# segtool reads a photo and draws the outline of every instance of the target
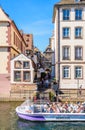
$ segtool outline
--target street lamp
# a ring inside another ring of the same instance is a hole
[[[77,73],[77,96],[78,98],[79,90],[79,83],[80,73]]]

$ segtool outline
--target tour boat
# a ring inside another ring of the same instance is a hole
[[[26,120],[33,121],[85,121],[85,113],[63,113],[59,112],[59,113],[54,112],[50,113],[52,112],[47,112],[42,109],[46,107],[46,104],[41,105],[43,104],[33,104],[29,103],[28,99],[27,101],[26,101],[22,104],[20,106],[16,107],[16,112],[19,118]]]

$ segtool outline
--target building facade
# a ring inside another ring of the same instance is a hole
[[[55,50],[54,37],[54,32],[52,36],[51,36],[49,41],[50,41],[52,53],[51,56],[52,60],[51,58],[51,77],[54,78],[55,78]]]
[[[0,7],[0,95],[5,96],[9,96],[10,94],[10,92],[14,86],[13,84],[19,84],[21,82],[21,84],[19,86],[21,85],[22,86],[25,84],[32,84],[32,88],[34,87],[33,84],[34,76],[33,69],[31,64],[31,60],[29,63],[30,63],[30,68],[25,68],[26,65],[28,65],[28,62],[24,62],[22,63],[24,67],[21,72],[20,69],[17,68],[13,68],[13,66],[11,66],[11,62],[10,61],[20,54],[22,53],[22,55],[26,53],[26,49],[28,50],[32,50],[33,46],[33,35],[31,34],[25,34],[20,31],[17,27],[14,21],[10,19],[10,18],[6,12]],[[17,81],[19,76],[21,76],[21,81]],[[18,89],[17,85],[15,85],[16,89]],[[27,88],[29,88],[28,85]],[[23,89],[25,88],[23,87],[22,87]],[[32,70],[29,69],[31,68]],[[15,71],[13,70],[15,69]],[[18,73],[17,71],[18,69]]]
[[[26,49],[27,51],[32,50],[33,50],[34,46],[33,45],[33,34],[27,34],[23,33],[23,37],[27,45]]]
[[[65,1],[67,0],[60,0],[62,1],[54,5],[53,21],[54,23],[54,30],[55,48],[55,74],[56,80],[59,84],[60,89],[61,88],[70,89],[78,89],[81,85],[83,89],[84,87],[85,89],[85,1],[83,0],[71,0]]]
[[[43,53],[45,58],[44,59],[44,64],[45,70],[49,70],[50,74],[52,69],[52,67],[51,69],[52,65],[52,56],[53,50],[52,52],[51,42],[50,41],[52,40],[49,40],[50,43],[49,44],[46,48],[44,52]]]
[[[1,67],[0,72],[0,74],[9,74],[10,72],[10,60],[22,52],[23,53],[25,53],[26,44],[21,34],[20,33],[20,32],[15,24],[4,11],[1,7],[0,9],[0,69]]]

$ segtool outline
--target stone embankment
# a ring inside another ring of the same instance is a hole
[[[33,96],[35,96],[37,91],[37,86],[36,84],[33,84],[29,85],[20,85],[22,86],[18,85],[13,85],[12,84],[11,89],[9,93],[10,94],[6,94],[5,92],[5,95],[3,91],[2,95],[0,92],[0,101],[24,101],[24,100],[29,98],[32,99],[33,99]],[[59,101],[66,102],[64,101],[71,102],[76,102],[80,101],[81,102],[85,102],[85,89],[82,89],[81,92],[79,90],[75,89],[60,89],[57,96],[56,97],[58,102]],[[46,93],[53,92],[53,89],[50,88],[45,91],[44,92]],[[54,91],[54,95],[57,95],[56,94]]]
[[[84,102],[85,100],[85,89],[80,90],[82,91],[75,89],[60,89],[59,91],[59,95],[58,96],[59,100],[63,101],[64,103],[65,101],[72,102],[79,102],[77,101]]]
[[[22,84],[24,85],[21,85],[17,84],[19,85],[15,84],[13,85],[11,85],[9,93],[4,93],[4,92],[3,90],[0,94],[0,101],[24,101],[25,99],[33,97],[33,96],[35,93],[37,89],[37,88],[36,84],[32,84],[26,85]]]

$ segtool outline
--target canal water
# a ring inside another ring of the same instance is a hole
[[[21,104],[21,102],[0,102],[0,130],[85,130],[85,122],[58,122],[60,123],[54,122],[35,122],[25,121],[18,118],[15,112],[15,110],[16,106]]]

